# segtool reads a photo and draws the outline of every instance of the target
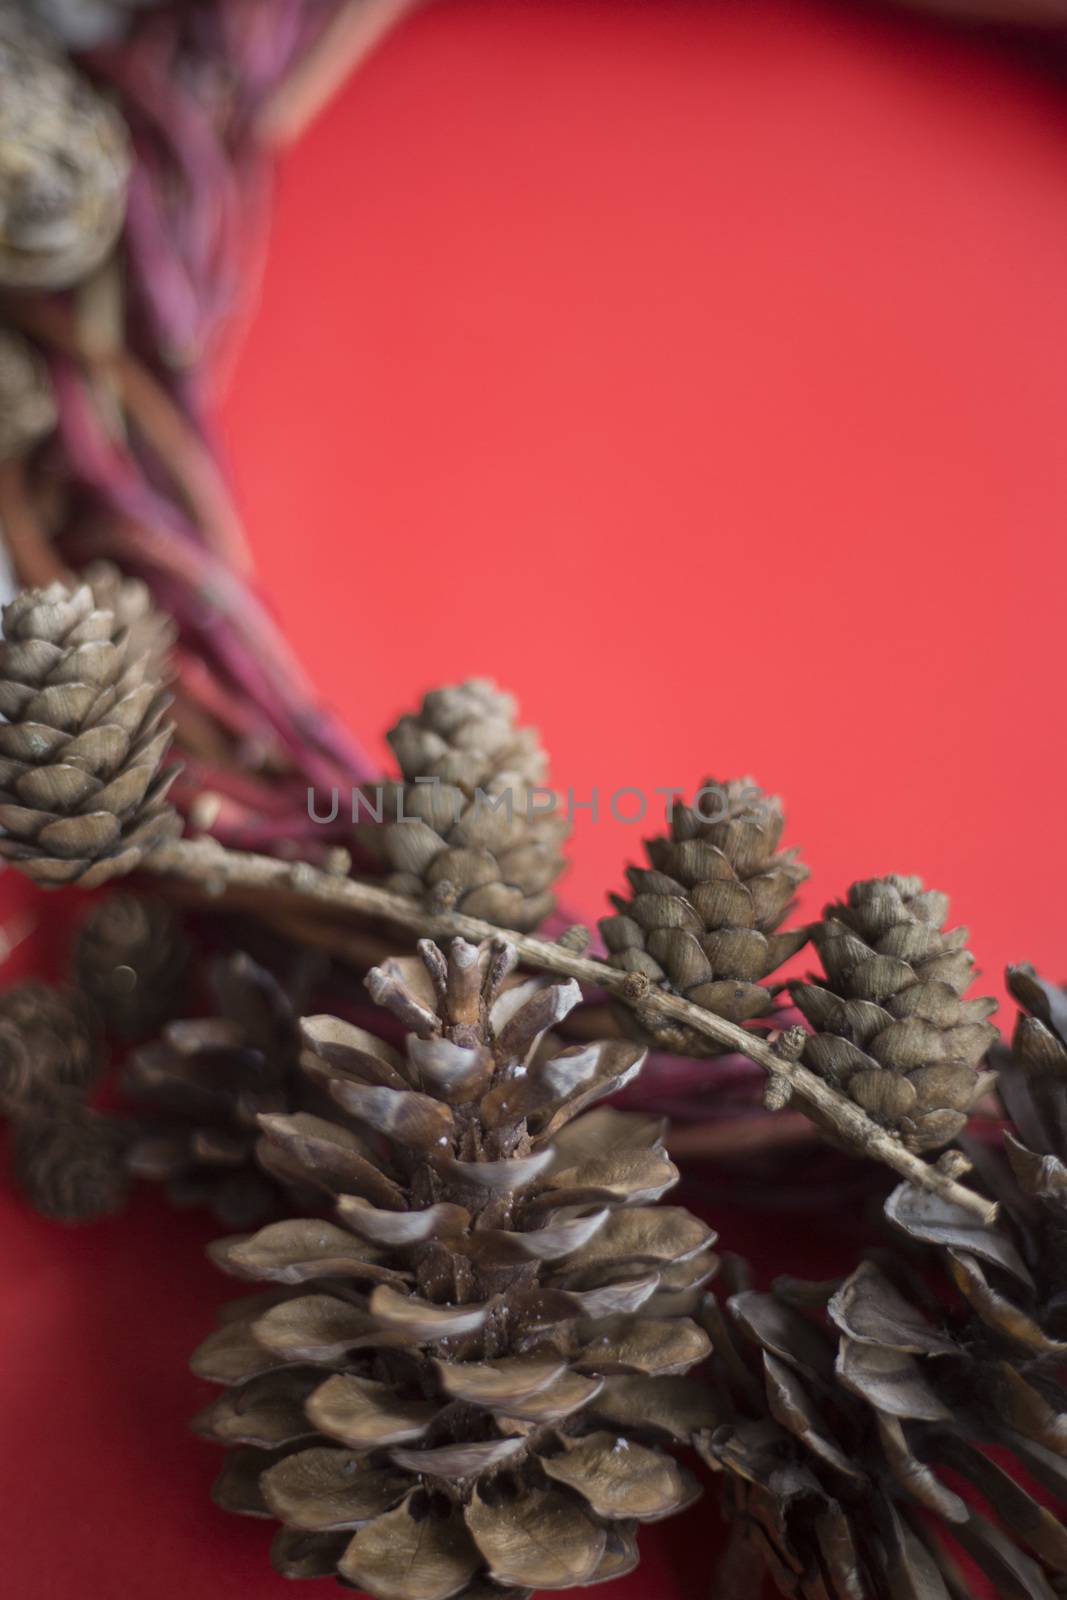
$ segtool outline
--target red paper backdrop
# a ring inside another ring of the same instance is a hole
[[[429,684],[489,672],[516,692],[578,796],[750,771],[789,799],[790,831],[814,869],[809,912],[861,875],[916,870],[951,893],[995,988],[1004,961],[1028,956],[1061,976],[1061,624],[1067,392],[1067,100],[1024,68],[906,21],[792,0],[440,0],[390,40],[283,166],[262,307],[223,406],[222,424],[268,593],[320,683],[367,743]],[[203,1393],[182,1368],[224,1288],[200,1257],[211,1227],[140,1200],[130,1219],[69,1235],[30,1217],[5,1195],[0,1491],[7,1527],[0,1596],[164,1600],[291,1594],[265,1567],[265,1529],[216,1513],[205,1497],[216,1459],[182,1430]],[[706,1593],[712,1520],[707,1508],[645,1538],[646,1563],[605,1600],[670,1600]],[[590,919],[643,831],[581,815],[569,898]],[[727,1245],[759,1254],[764,1270],[825,1271],[838,1246],[749,1219],[719,1218]]]

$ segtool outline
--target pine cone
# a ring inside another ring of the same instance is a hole
[[[707,779],[692,807],[674,803],[670,809],[670,834],[645,841],[651,869],[629,867],[630,898],[611,896],[618,914],[601,920],[600,927],[613,967],[645,975],[650,981],[734,1023],[766,1018],[775,1000],[763,981],[807,942],[808,929],[777,931],[795,904],[796,891],[809,875],[792,850],[778,851],[785,819],[779,799],[764,795],[750,778],[721,783]],[[638,1017],[629,1008],[619,1007],[618,1016],[627,1031],[680,1054],[705,1055],[719,1053],[704,1035]]]
[[[105,1026],[121,1040],[143,1037],[175,1013],[185,985],[189,954],[179,917],[164,899],[115,893],[93,906],[81,925],[75,945],[73,964],[77,981],[94,1006]]]
[[[0,328],[0,462],[15,459],[24,455],[54,428],[56,418],[55,403],[46,367],[36,349],[13,328]]]
[[[500,992],[516,953],[503,939],[479,949],[456,940],[448,957],[424,941],[420,979],[409,962],[390,962],[367,977],[371,994],[410,1029],[406,1057],[332,1016],[304,1020],[309,1063],[366,1138],[319,1117],[264,1117],[263,1135],[276,1160],[336,1198],[337,1222],[292,1220],[218,1244],[212,1252],[224,1271],[284,1287],[238,1306],[193,1359],[198,1374],[235,1387],[197,1420],[201,1433],[237,1448],[216,1488],[220,1504],[282,1520],[273,1555],[278,1569],[293,1576],[331,1573],[380,1600],[487,1600],[604,1581],[635,1566],[635,1526],[679,1510],[696,1488],[663,1448],[683,1439],[705,1407],[702,1389],[681,1375],[707,1354],[707,1339],[689,1316],[715,1266],[710,1230],[686,1212],[653,1204],[678,1178],[662,1147],[664,1123],[589,1106],[634,1076],[644,1060],[640,1048],[619,1040],[558,1051],[544,1035],[579,999],[577,985],[534,980]]]
[[[552,886],[566,866],[559,850],[570,829],[563,816],[540,813],[532,791],[545,782],[547,760],[534,728],[515,726],[516,701],[487,680],[474,679],[427,693],[417,714],[403,716],[387,736],[401,767],[402,781],[384,786],[381,823],[361,826],[360,835],[372,852],[395,868],[388,887],[414,899],[426,898],[502,927],[530,932],[549,916],[556,905]]]
[[[86,50],[122,39],[134,23],[138,12],[160,4],[163,0],[18,0],[24,12],[72,51]]]
[[[0,16],[0,287],[9,288],[57,289],[68,287],[89,275],[109,253],[122,226],[130,161],[128,136],[122,119],[45,37],[34,32],[9,5]]]
[[[853,884],[846,903],[830,906],[811,934],[828,975],[825,981],[790,983],[793,1000],[817,1032],[805,1047],[804,1062],[863,1108],[876,1122],[899,1133],[906,1148],[918,1154],[938,1150],[966,1127],[968,1112],[991,1086],[994,1077],[977,1071],[998,1033],[988,1019],[997,1006],[992,998],[962,999],[973,977],[974,957],[966,948],[967,929],[941,930],[949,908],[946,895],[924,890],[920,878],[893,876]]]
[[[147,584],[142,580],[124,575],[113,563],[100,559],[92,562],[81,572],[81,580],[91,588],[96,609],[111,612],[118,627],[127,633],[127,653],[131,660],[146,660],[150,674],[165,681],[171,676],[170,653],[176,640],[177,630],[173,620],[167,613],[157,608]]]
[[[932,1293],[903,1252],[879,1253],[837,1286],[779,1280],[771,1294],[744,1290],[728,1300],[729,1320],[708,1300],[704,1317],[714,1345],[722,1424],[695,1440],[706,1461],[727,1476],[728,1500],[750,1547],[760,1553],[782,1594],[810,1600],[966,1600],[971,1593],[954,1557],[964,1551],[1007,1600],[1050,1600],[1067,1592],[1067,1528],[1026,1486],[1034,1482],[1056,1506],[1067,1504],[1067,1117],[1048,1120],[1021,1069],[1014,1084],[1015,1129],[1001,1150],[972,1149],[985,1186],[1001,1202],[1001,1221],[988,1227],[938,1197],[901,1185],[887,1201],[886,1215],[912,1241],[926,1246],[947,1273],[947,1293]],[[1032,1150],[1018,1136],[1025,1127],[1038,1137]]]
[[[91,1015],[83,997],[76,990],[30,981],[12,986],[0,995],[0,1114],[13,1117],[83,1100],[103,1069]]]
[[[134,655],[128,633],[107,610],[95,609],[92,591],[86,584],[71,591],[58,582],[45,589],[23,589],[3,611],[4,639],[0,646],[0,712],[8,720],[0,725],[0,852],[43,885],[77,882],[88,888],[136,867],[151,847],[181,831],[178,817],[164,799],[177,769],[160,770],[172,737],[172,727],[162,722],[170,700],[152,671],[149,657]]]
[[[16,1186],[35,1209],[50,1219],[66,1222],[89,1222],[121,1210],[129,1187],[123,1160],[125,1131],[121,1122],[73,1102],[57,1103],[19,1118],[12,1124],[9,1134],[12,1173]]]
[[[997,1058],[1002,1071],[1025,1072],[1032,1084],[1050,1087],[1059,1079],[1067,1080],[1067,991],[1042,979],[1030,964],[1007,967],[1006,976],[1009,990],[1022,1009],[1017,1018],[1010,1055],[1005,1052]]]
[[[142,1110],[146,1125],[128,1153],[132,1175],[165,1184],[172,1202],[180,1207],[207,1206],[226,1227],[248,1227],[282,1211],[279,1184],[255,1161],[259,1114],[293,1110],[299,1041],[295,1010],[281,983],[249,957],[240,953],[216,962],[210,975],[218,1012],[214,1017],[170,1022],[158,1040],[135,1051],[127,1065],[124,1086]]]

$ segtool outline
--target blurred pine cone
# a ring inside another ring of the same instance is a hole
[[[92,1017],[84,997],[74,989],[29,980],[10,987],[0,995],[0,1114],[13,1117],[83,1100],[103,1069]]]
[[[61,41],[69,50],[78,51],[117,41],[125,36],[139,12],[160,4],[162,0],[17,0],[23,11],[35,22]]]
[[[827,973],[826,980],[790,983],[792,998],[816,1031],[805,1047],[804,1062],[863,1108],[877,1122],[898,1132],[906,1148],[920,1154],[940,1149],[964,1129],[971,1108],[992,1085],[993,1075],[977,1071],[998,1033],[988,1019],[997,1006],[991,998],[962,999],[973,977],[974,957],[966,947],[967,929],[941,930],[949,908],[946,895],[924,890],[920,878],[893,876],[853,884],[846,903],[830,906],[811,933]]]
[[[4,640],[0,645],[0,727],[0,852],[41,884],[79,883],[88,888],[136,867],[153,846],[180,833],[180,820],[164,798],[177,769],[160,770],[172,738],[172,727],[162,722],[170,702],[147,655],[136,656],[129,632],[106,610],[97,609],[88,584],[71,590],[58,582],[45,589],[23,589],[3,611]]]
[[[247,1228],[283,1210],[279,1185],[256,1161],[259,1114],[293,1110],[300,1042],[293,1002],[275,976],[242,952],[216,961],[210,978],[218,1013],[210,1018],[169,1022],[159,1040],[135,1050],[127,1065],[124,1081],[145,1122],[128,1155],[132,1175],[165,1184],[172,1203],[182,1207],[207,1205],[225,1226]]]
[[[0,462],[17,458],[25,454],[43,437],[53,430],[56,419],[56,408],[46,366],[35,348],[13,328],[0,328]]]
[[[172,618],[156,606],[148,586],[143,580],[125,575],[113,563],[100,559],[90,563],[80,574],[81,581],[89,585],[96,610],[111,611],[117,627],[125,632],[127,653],[130,660],[137,661],[144,659],[151,674],[165,681],[171,674],[170,653],[175,642],[177,630]]]
[[[130,160],[128,138],[123,120],[46,37],[32,29],[10,4],[0,14],[0,288],[56,289],[68,287],[89,275],[112,249],[122,225]]]
[[[387,736],[399,762],[403,781],[385,785],[382,824],[365,824],[359,830],[370,851],[394,867],[388,886],[412,899],[429,899],[506,928],[528,931],[537,927],[555,908],[553,885],[566,866],[559,850],[570,826],[559,814],[539,814],[532,791],[544,783],[548,761],[534,728],[516,726],[516,701],[487,680],[474,679],[427,693],[417,714],[403,716]]]
[[[370,992],[410,1030],[406,1057],[332,1016],[304,1020],[310,1064],[365,1137],[322,1117],[264,1117],[263,1138],[287,1167],[335,1198],[338,1222],[293,1220],[219,1243],[212,1252],[225,1271],[282,1287],[236,1306],[193,1359],[198,1374],[233,1387],[198,1419],[199,1431],[235,1449],[215,1491],[221,1505],[282,1520],[272,1557],[291,1576],[333,1575],[381,1600],[501,1600],[608,1580],[636,1565],[635,1528],[687,1505],[696,1488],[667,1452],[707,1412],[701,1388],[681,1375],[707,1354],[707,1339],[690,1317],[715,1266],[710,1230],[686,1212],[653,1204],[678,1178],[662,1147],[663,1122],[589,1107],[638,1072],[644,1052],[622,1040],[558,1050],[544,1035],[579,999],[578,986],[537,979],[503,990],[515,953],[502,939],[479,949],[456,940],[447,957],[424,941],[422,963],[392,962],[368,976]]]
[[[83,992],[89,997],[105,1026],[121,1040],[141,1038],[176,1013],[185,985],[189,954],[180,919],[167,902],[158,897],[112,894],[92,907],[79,928],[73,955],[74,974]]]
[[[705,1321],[713,1341],[722,1423],[695,1441],[708,1463],[725,1474],[740,1537],[765,1562],[781,1593],[809,1600],[968,1600],[972,1590],[955,1557],[964,1551],[1005,1600],[1052,1600],[1067,1593],[1067,1344],[1067,1051],[1057,1067],[1018,1058],[1000,1084],[1013,1124],[1000,1151],[978,1143],[968,1147],[984,1188],[1001,1203],[1001,1220],[989,1226],[942,1199],[901,1184],[885,1205],[889,1220],[947,1272],[947,1288],[933,1293],[904,1249],[878,1253],[836,1287],[781,1279],[769,1295],[743,1290],[728,1301],[728,1320],[709,1299]]]
[[[670,834],[645,841],[650,868],[629,867],[630,897],[610,896],[618,912],[599,923],[612,966],[645,975],[650,981],[734,1023],[767,1017],[775,998],[763,981],[807,942],[808,929],[777,931],[794,906],[796,891],[809,875],[793,850],[778,850],[785,819],[779,799],[765,795],[748,777],[723,784],[707,779],[692,807],[677,803],[670,806]],[[630,1008],[619,1007],[618,1016],[627,1031],[677,1053],[704,1055],[719,1053],[706,1037],[671,1024],[639,1019]]]
[[[123,1159],[126,1131],[121,1121],[87,1108],[76,1100],[52,1104],[29,1112],[12,1123],[9,1134],[12,1175],[16,1186],[35,1209],[48,1218],[64,1222],[89,1222],[121,1210],[129,1187]]]

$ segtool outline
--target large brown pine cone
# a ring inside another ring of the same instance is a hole
[[[822,980],[789,984],[795,1002],[816,1031],[805,1047],[804,1062],[845,1093],[877,1122],[898,1133],[907,1149],[920,1154],[940,1149],[964,1129],[971,1108],[992,1085],[992,1075],[977,1070],[998,1034],[988,1019],[997,1006],[992,998],[963,999],[973,977],[974,957],[966,947],[967,929],[942,930],[948,910],[948,896],[924,889],[920,879],[895,875],[853,884],[846,903],[830,906],[811,934],[828,976]]]
[[[743,1289],[729,1300],[726,1318],[710,1300],[707,1307],[722,1422],[695,1441],[708,1463],[724,1474],[740,1538],[766,1564],[781,1594],[811,1600],[968,1600],[973,1592],[955,1557],[965,1552],[1003,1600],[1055,1600],[1067,1591],[1067,1104],[1051,1112],[1045,1088],[1021,1065],[1010,1080],[1014,1127],[1001,1151],[977,1145],[970,1150],[987,1191],[1001,1202],[1001,1220],[988,1226],[946,1201],[903,1184],[886,1203],[888,1218],[944,1272],[943,1288],[931,1293],[910,1251],[880,1252],[836,1286],[780,1280],[771,1294]],[[724,1600],[751,1593],[722,1584],[714,1592]]]
[[[785,819],[779,799],[764,795],[749,777],[720,784],[708,778],[691,806],[675,803],[670,807],[670,834],[645,841],[651,868],[629,867],[630,897],[612,895],[617,914],[600,920],[600,928],[613,966],[636,973],[730,1021],[741,1023],[768,1017],[775,997],[764,981],[807,942],[808,929],[777,931],[795,904],[796,891],[809,875],[792,850],[778,850]],[[673,1025],[637,1020],[632,1009],[620,1008],[618,1015],[628,1031],[670,1050],[701,1055],[717,1052],[706,1037]]]
[[[156,896],[111,894],[92,907],[78,930],[73,957],[74,974],[83,993],[90,999],[105,1026],[120,1039],[129,1040],[144,1036],[176,1013],[186,982],[189,952],[178,915],[166,901]]]
[[[564,816],[539,809],[548,799],[532,795],[546,780],[547,760],[535,729],[516,726],[516,701],[487,680],[474,679],[427,693],[417,714],[403,716],[387,736],[400,764],[402,781],[384,786],[381,824],[361,826],[360,835],[370,850],[394,868],[388,886],[415,899],[429,898],[502,927],[526,931],[536,928],[555,908],[553,885],[566,866],[559,850],[570,829]]]
[[[0,327],[0,462],[22,456],[54,428],[56,418],[55,403],[45,364],[33,346],[14,329]]]
[[[9,3],[0,14],[0,288],[58,289],[68,287],[89,275],[110,251],[122,226],[130,161],[129,142],[122,118],[43,34],[37,34]]]
[[[232,1388],[197,1421],[200,1432],[235,1448],[216,1490],[220,1504],[284,1523],[273,1548],[276,1567],[294,1576],[332,1573],[380,1600],[500,1600],[603,1581],[633,1568],[637,1523],[664,1517],[691,1501],[696,1487],[668,1452],[707,1412],[701,1387],[681,1375],[706,1355],[709,1342],[690,1316],[715,1265],[710,1230],[685,1211],[653,1204],[678,1178],[662,1148],[663,1123],[590,1106],[636,1074],[644,1052],[621,1040],[559,1050],[544,1035],[579,999],[577,986],[537,980],[501,989],[516,958],[504,940],[479,949],[456,940],[447,957],[427,942],[420,947],[424,969],[393,961],[367,979],[371,993],[411,1030],[405,1056],[332,1016],[305,1019],[309,1066],[363,1133],[314,1117],[263,1117],[263,1137],[284,1169],[316,1184],[335,1203],[336,1221],[292,1220],[221,1242],[212,1253],[226,1272],[279,1287],[237,1305],[193,1360],[196,1372]]]
[[[241,953],[216,961],[211,976],[217,1010],[213,1017],[169,1022],[160,1039],[135,1050],[127,1065],[123,1082],[145,1123],[129,1150],[128,1161],[132,1175],[165,1184],[171,1201],[179,1207],[207,1206],[226,1227],[249,1227],[285,1209],[279,1184],[256,1160],[259,1115],[294,1110],[300,1042],[293,1003],[281,982],[247,955]]]
[[[123,1157],[126,1133],[123,1122],[85,1107],[78,1101],[61,1101],[29,1112],[12,1123],[9,1134],[12,1175],[16,1186],[34,1208],[49,1219],[65,1222],[89,1222],[121,1210],[129,1187]]]
[[[177,769],[160,770],[173,733],[164,720],[169,701],[149,654],[136,654],[129,634],[109,611],[97,608],[88,584],[71,590],[57,582],[45,589],[23,589],[3,611],[4,638],[0,649],[0,759],[0,852],[43,885],[77,882],[88,888],[136,867],[155,845],[180,833],[180,821],[165,797]]]
[[[75,990],[29,980],[12,986],[0,995],[0,1114],[13,1117],[54,1106],[58,1102],[69,1104],[82,1101],[99,1076],[103,1065],[91,1012],[83,996]]]

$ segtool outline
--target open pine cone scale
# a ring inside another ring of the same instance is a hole
[[[405,962],[390,963],[367,980],[373,995],[411,1028],[406,1058],[336,1018],[312,1017],[303,1024],[312,1066],[365,1136],[314,1115],[263,1117],[263,1136],[277,1164],[335,1197],[338,1221],[294,1220],[221,1242],[212,1252],[226,1272],[275,1285],[274,1294],[221,1325],[196,1355],[195,1371],[231,1387],[197,1422],[201,1432],[236,1448],[216,1492],[230,1508],[280,1519],[274,1563],[292,1575],[328,1572],[382,1600],[487,1600],[607,1581],[636,1565],[635,1528],[684,1508],[698,1491],[668,1449],[687,1440],[696,1415],[712,1420],[705,1391],[685,1374],[710,1351],[707,1336],[691,1316],[716,1265],[711,1230],[685,1211],[653,1204],[676,1180],[658,1120],[588,1106],[634,1076],[644,1057],[639,1047],[619,1040],[554,1052],[544,1035],[578,998],[576,986],[535,981],[502,990],[515,955],[502,941],[479,950],[456,940],[447,959],[431,944],[420,947],[430,987],[406,982]]]
[[[1067,1593],[1067,1533],[1050,1507],[1067,1503],[1067,1325],[1061,1296],[1067,1250],[1067,1188],[1058,1156],[1040,1157],[1011,1135],[1006,1152],[971,1147],[986,1187],[1001,1201],[1003,1220],[987,1226],[944,1199],[901,1184],[886,1203],[887,1218],[912,1242],[932,1250],[947,1274],[946,1294],[935,1295],[908,1255],[882,1251],[835,1286],[779,1280],[768,1294],[743,1288],[728,1300],[726,1316],[709,1297],[704,1316],[713,1338],[721,1410],[730,1420],[696,1438],[699,1452],[728,1479],[739,1538],[758,1554],[783,1594],[807,1600],[969,1600],[973,1593],[958,1557],[966,1554],[1004,1600],[1054,1600]]]

